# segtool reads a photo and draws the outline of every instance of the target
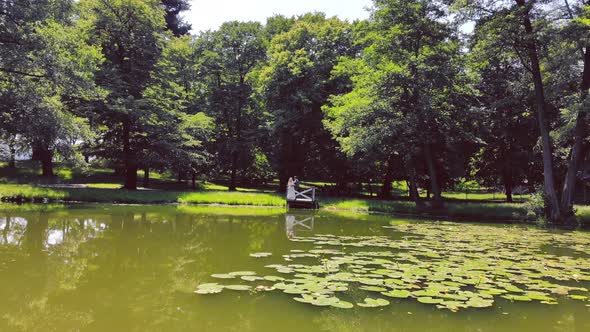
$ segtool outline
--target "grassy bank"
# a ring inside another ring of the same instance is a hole
[[[481,220],[500,220],[507,221],[511,220],[522,221],[535,221],[527,216],[527,212],[522,204],[494,203],[488,203],[472,202],[468,203],[450,202],[446,202],[444,209],[433,210],[426,204],[421,207],[417,207],[413,202],[407,201],[361,200],[363,199],[327,199],[322,203],[322,207],[328,209],[364,212],[399,213],[421,216],[435,216],[457,218],[470,218],[476,221]]]
[[[147,190],[138,190],[134,191],[112,188],[97,188],[93,187],[87,188],[56,188],[38,187],[30,185],[11,185],[0,184],[0,199],[5,201],[44,202],[62,201],[71,202],[123,203],[134,204],[172,203],[203,204],[247,205],[260,206],[285,206],[284,198],[280,195],[269,193],[215,191],[199,191],[195,192],[179,191]]]
[[[210,204],[254,206],[264,206],[285,207],[285,201],[283,196],[275,193],[244,191],[233,192],[212,190],[205,190],[193,192],[183,191],[141,190],[131,191],[100,186],[88,188],[56,188],[38,187],[30,185],[12,185],[0,184],[0,198],[4,201],[10,201],[16,198],[21,202],[86,202],[109,203],[145,204],[168,203],[195,204]],[[395,213],[422,216],[429,216],[459,218],[467,218],[475,221],[484,220],[509,220],[532,221],[521,204],[464,202],[448,202],[443,210],[432,210],[426,205],[422,207],[416,207],[414,203],[407,201],[401,201],[366,199],[338,198],[323,197],[320,201],[322,209],[340,211]],[[583,209],[585,215],[590,215],[590,209]]]
[[[106,203],[145,204],[174,203],[187,204],[215,204],[237,206],[254,206],[285,207],[285,201],[283,196],[279,194],[266,192],[243,191],[233,192],[214,190],[188,191],[148,190],[131,191],[119,189],[114,186],[103,186],[79,188],[66,188],[44,187],[22,184],[0,184],[0,200],[7,202],[15,201],[20,202],[46,203],[51,202],[83,202]],[[517,221],[534,222],[534,218],[527,214],[524,204],[516,203],[479,202],[475,201],[468,202],[448,201],[443,209],[433,210],[426,204],[420,207],[409,201],[322,197],[320,203],[322,209],[336,211],[347,211],[368,213],[373,212],[399,214],[428,217],[454,218],[477,221]],[[583,223],[590,223],[590,206],[577,206],[578,220]]]

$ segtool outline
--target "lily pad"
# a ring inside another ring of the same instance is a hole
[[[245,281],[249,281],[249,282],[265,280],[265,278],[257,276],[242,276],[241,279]]]
[[[494,301],[490,299],[486,299],[479,297],[472,297],[465,303],[466,307],[479,308],[483,308],[490,307],[493,305]]]
[[[359,289],[372,292],[385,292],[389,289],[385,288],[376,286],[360,286]]]
[[[198,286],[196,291],[194,293],[202,295],[210,294],[214,294],[221,293],[224,288],[225,287],[216,283],[205,283],[207,284],[202,284]]]
[[[251,290],[252,287],[247,285],[227,285],[223,287],[226,289],[238,291],[247,291]]]
[[[263,277],[263,278],[268,281],[275,282],[285,280],[285,278],[277,276],[267,276]]]
[[[390,304],[390,302],[384,299],[379,299],[365,298],[364,302],[358,303],[357,304],[358,306],[363,307],[371,308],[380,307],[386,306]]]
[[[252,253],[248,256],[255,258],[264,258],[272,256],[272,253],[264,252],[260,252],[256,253]]]
[[[386,292],[382,292],[381,294],[389,297],[398,298],[407,298],[411,296],[413,294],[409,291],[405,290],[391,290],[393,291]]]
[[[249,282],[264,281],[273,282],[274,286],[257,286],[297,295],[297,301],[321,306],[350,308],[355,306],[351,303],[337,299],[334,294],[342,292],[348,294],[350,290],[375,293],[392,298],[415,298],[418,302],[433,305],[441,309],[456,311],[465,308],[485,308],[493,306],[497,298],[523,302],[538,301],[545,304],[557,304],[556,295],[568,295],[572,299],[587,301],[585,281],[590,281],[590,261],[584,255],[590,255],[590,238],[576,233],[558,234],[539,229],[515,229],[511,227],[498,227],[440,222],[429,224],[392,224],[387,228],[403,235],[393,237],[379,236],[314,235],[290,239],[295,242],[304,242],[314,247],[309,251],[293,249],[284,258],[291,260],[301,259],[301,264],[274,264],[265,266],[283,276],[259,277],[251,271],[242,271],[212,276],[216,278],[229,279],[237,277]],[[553,254],[547,253],[545,247],[549,245],[565,249],[558,252],[572,252],[576,255]],[[202,293],[222,291],[223,285],[198,288]],[[375,307],[375,302],[363,301],[358,306]],[[251,257],[270,257],[271,253],[253,253]]]
[[[418,297],[417,300],[418,302],[426,304],[439,304],[443,302],[443,300],[438,298],[426,297]]]
[[[235,272],[230,272],[229,275],[234,276],[252,276],[256,275],[256,272],[250,271],[239,271]]]
[[[509,294],[505,295],[502,295],[501,297],[509,300],[516,301],[523,301],[525,302],[532,301],[532,299],[530,297],[522,295],[518,295]]]

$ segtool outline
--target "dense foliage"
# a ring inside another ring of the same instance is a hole
[[[175,172],[180,180],[203,178],[225,179],[232,191],[240,184],[260,184],[278,177],[282,189],[290,175],[337,183],[335,190],[344,194],[351,185],[382,182],[381,196],[390,197],[392,180],[408,181],[408,195],[418,204],[422,204],[419,192],[426,191],[434,207],[443,206],[442,191],[470,179],[484,186],[503,189],[511,202],[514,190],[543,191],[548,221],[565,223],[571,216],[576,190],[584,180],[584,164],[588,149],[588,90],[590,86],[590,1],[538,0],[374,0],[370,19],[350,23],[318,13],[293,17],[273,16],[264,24],[253,22],[226,22],[218,30],[189,35],[190,27],[179,15],[189,9],[188,1],[170,0],[9,0],[0,2],[0,136],[11,162],[19,151],[28,151],[43,164],[43,176],[53,176],[52,162],[58,158],[82,166],[101,162],[126,175],[125,188],[136,189],[138,169],[144,169],[144,186],[148,186],[150,169]]]

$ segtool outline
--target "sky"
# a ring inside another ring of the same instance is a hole
[[[366,8],[371,6],[372,0],[190,0],[191,6],[191,10],[184,14],[185,19],[192,25],[192,33],[196,33],[207,30],[215,30],[224,22],[233,20],[244,21],[258,21],[262,23],[266,23],[266,18],[278,13],[289,17],[295,15],[317,11],[326,13],[328,17],[334,16],[351,21],[355,19],[361,19],[368,18],[369,14]]]

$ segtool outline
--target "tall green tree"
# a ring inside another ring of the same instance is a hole
[[[430,191],[433,195],[434,205],[442,205],[441,185],[444,166],[442,162],[443,152],[454,146],[464,145],[471,141],[469,119],[470,91],[470,80],[464,69],[464,57],[456,26],[448,22],[448,17],[441,3],[429,1],[409,1],[377,0],[369,23],[361,41],[365,46],[360,58],[342,60],[338,70],[350,71],[354,89],[349,93],[333,97],[326,111],[329,117],[327,124],[344,149],[350,154],[365,151],[379,151],[384,161],[392,163],[397,155],[403,155],[403,166],[407,169],[412,198],[418,203],[417,184],[417,165],[424,161],[430,182]]]
[[[576,188],[576,184],[579,180],[577,176],[579,168],[584,157],[585,140],[588,133],[588,109],[590,102],[588,98],[590,86],[590,43],[589,39],[590,27],[590,1],[581,1],[577,2],[575,7],[571,6],[569,2],[565,0],[566,12],[571,21],[569,25],[565,28],[566,35],[573,43],[574,47],[579,48],[583,64],[583,69],[580,76],[578,100],[580,100],[572,107],[576,110],[575,125],[573,129],[573,141],[566,175],[563,183],[563,187],[561,195],[561,209],[571,214],[573,210],[574,196]]]
[[[507,46],[504,40],[494,33],[498,27],[494,22],[496,16],[491,16],[476,25],[470,41],[470,69],[477,77],[477,106],[481,115],[477,119],[479,129],[478,134],[482,141],[479,150],[472,158],[473,175],[486,186],[497,187],[500,183],[503,188],[508,202],[513,202],[512,193],[516,186],[523,185],[534,187],[537,183],[537,177],[543,175],[538,168],[536,148],[538,134],[536,121],[531,111],[532,106],[531,101],[532,97],[529,85],[530,78],[526,69],[519,60],[519,54]]]
[[[149,186],[149,174],[150,168],[174,171],[179,174],[191,173],[194,187],[196,174],[203,166],[209,162],[210,156],[206,151],[205,142],[209,140],[213,127],[213,119],[206,116],[202,106],[204,83],[200,78],[199,71],[200,67],[197,58],[197,49],[191,37],[184,36],[170,39],[163,50],[161,58],[155,66],[151,76],[151,82],[145,92],[146,104],[143,109],[145,113],[142,117],[142,126],[145,131],[142,144],[141,163],[144,169],[144,187]]]
[[[98,109],[98,122],[105,125],[107,129],[103,139],[104,144],[108,144],[110,149],[117,151],[118,158],[122,163],[125,170],[125,188],[133,190],[137,189],[137,172],[139,163],[138,159],[141,148],[142,138],[145,132],[142,123],[144,113],[140,111],[143,104],[144,93],[149,81],[151,72],[160,56],[166,34],[166,25],[164,19],[164,10],[158,0],[101,0],[97,1],[83,0],[81,4],[83,17],[90,22],[93,37],[101,47],[105,60],[97,79],[97,84],[107,91],[107,96]]]
[[[265,32],[261,24],[256,22],[241,22],[233,21],[224,23],[217,31],[204,33],[200,38],[203,71],[207,82],[207,114],[215,119],[215,141],[214,148],[218,155],[218,167],[229,172],[229,190],[236,191],[238,171],[245,156],[250,155],[254,149],[261,120],[260,110],[253,95],[254,83],[251,79],[251,75],[257,66],[266,59],[266,41]]]
[[[34,158],[41,161],[43,176],[53,176],[52,160],[56,152],[65,157],[69,156],[76,141],[88,136],[90,132],[84,120],[77,116],[74,111],[80,101],[92,98],[94,93],[93,77],[101,58],[96,47],[88,45],[89,37],[84,20],[76,19],[73,2],[64,0],[56,1],[5,1],[0,4],[0,24],[3,28],[0,34],[0,42],[2,46],[0,61],[0,133],[12,140],[18,135],[32,146]]]
[[[338,171],[338,166],[345,166],[344,162],[337,162],[335,145],[329,134],[322,125],[323,115],[321,108],[331,94],[344,92],[348,87],[346,79],[330,76],[340,56],[353,54],[351,30],[353,26],[336,18],[327,18],[322,14],[307,14],[297,18],[294,24],[288,23],[282,26],[289,29],[284,32],[276,34],[270,43],[268,64],[260,71],[261,94],[264,98],[265,107],[269,114],[270,131],[274,141],[271,156],[271,160],[279,176],[281,188],[285,188],[288,177],[295,175],[303,176],[307,166],[338,164],[335,168],[328,170],[328,173]],[[312,158],[310,154],[314,149],[318,158],[311,164]],[[311,168],[307,172],[311,175],[320,170]]]
[[[493,28],[487,29],[499,43],[503,44],[506,50],[515,51],[519,58],[521,65],[528,71],[532,88],[534,95],[535,115],[537,119],[542,151],[546,219],[552,223],[570,222],[572,215],[572,202],[577,166],[581,157],[581,145],[584,128],[585,116],[580,116],[576,126],[568,173],[565,177],[561,203],[557,188],[559,184],[558,175],[559,160],[555,156],[555,145],[552,139],[552,132],[558,125],[553,114],[558,106],[551,97],[555,91],[548,85],[553,75],[547,69],[551,58],[548,54],[552,44],[560,44],[555,40],[560,37],[552,31],[559,25],[549,19],[554,11],[560,11],[564,6],[569,9],[569,2],[555,1],[547,1],[543,4],[538,1],[517,0],[500,2],[485,0],[464,0],[455,2],[473,19]],[[554,71],[561,71],[566,68],[554,67]]]

